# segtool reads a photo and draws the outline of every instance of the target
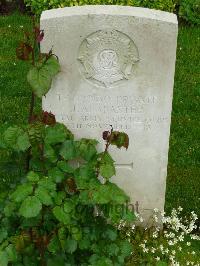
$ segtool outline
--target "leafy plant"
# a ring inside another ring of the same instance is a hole
[[[187,21],[191,24],[195,24],[199,25],[200,23],[200,1],[198,0],[182,0],[180,1],[179,16],[181,17]]]
[[[164,11],[173,12],[175,11],[176,0],[68,0],[70,1],[60,0],[47,1],[39,0],[25,0],[26,5],[30,7],[33,13],[37,15],[40,15],[42,11],[54,8],[57,8],[69,6],[93,5],[118,5],[133,6],[137,6],[150,8],[155,9],[159,9]]]
[[[181,266],[184,265],[199,265],[200,261],[199,242],[200,240],[197,215],[192,211],[189,218],[184,217],[182,213],[183,209],[179,206],[177,210],[173,209],[170,215],[167,216],[164,212],[160,213],[158,209],[154,209],[154,213],[148,222],[150,226],[144,227],[133,225],[127,225],[124,221],[119,224],[119,230],[133,245],[133,250],[132,255],[127,265],[127,266],[148,265],[164,266],[171,265]],[[137,213],[137,218],[138,222],[143,220],[141,216]]]
[[[8,196],[4,195],[4,204],[1,204],[0,215],[1,224],[0,231],[0,262],[2,266],[7,265],[80,265],[124,265],[126,258],[130,255],[132,248],[130,243],[119,234],[117,224],[123,219],[130,223],[134,218],[134,214],[130,210],[118,211],[119,205],[124,206],[130,198],[115,184],[110,179],[115,173],[114,161],[108,153],[109,146],[114,145],[120,148],[125,147],[127,150],[129,141],[127,134],[113,130],[104,132],[102,137],[105,141],[105,150],[99,153],[96,148],[98,141],[91,139],[85,139],[75,140],[73,135],[65,125],[57,122],[53,114],[46,112],[39,114],[34,114],[34,106],[36,99],[40,98],[48,92],[52,79],[59,72],[59,64],[57,58],[51,51],[47,54],[40,54],[39,44],[45,34],[34,25],[32,33],[25,33],[24,41],[20,43],[17,49],[17,55],[19,59],[31,62],[31,67],[27,76],[32,92],[28,124],[21,126],[11,126],[4,131],[1,141],[1,148],[19,155],[26,154],[26,174],[16,188],[10,191]]]

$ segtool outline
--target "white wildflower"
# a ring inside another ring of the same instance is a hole
[[[152,247],[151,250],[152,253],[155,253],[156,249]]]
[[[176,253],[176,251],[174,250],[172,250],[172,255],[175,255]]]
[[[180,212],[184,209],[180,206],[178,208],[179,213]]]
[[[141,223],[144,221],[142,217],[140,217],[139,220]]]

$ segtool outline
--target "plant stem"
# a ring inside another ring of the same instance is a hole
[[[33,92],[32,91],[30,106],[29,113],[29,117],[28,122],[31,123],[34,109],[35,101],[35,96]]]

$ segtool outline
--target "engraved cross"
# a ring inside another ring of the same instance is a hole
[[[128,169],[126,168],[133,170],[133,161],[132,163],[126,164],[116,164],[116,167],[124,168]]]

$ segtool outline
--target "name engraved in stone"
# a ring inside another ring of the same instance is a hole
[[[160,103],[156,95],[141,97],[143,96],[125,95],[116,96],[110,95],[105,95],[101,96],[97,95],[80,95],[73,97],[69,95],[64,95],[61,97],[58,93],[57,98],[61,105],[65,105],[69,106],[69,103],[71,103],[69,113],[61,112],[57,114],[57,119],[65,123],[73,129],[103,129],[107,127],[112,124],[115,129],[122,130],[130,130],[132,129],[138,131],[151,131],[159,125],[168,122],[170,118],[162,114],[158,115],[154,113],[152,116],[148,116],[148,108],[151,106],[155,106]]]

